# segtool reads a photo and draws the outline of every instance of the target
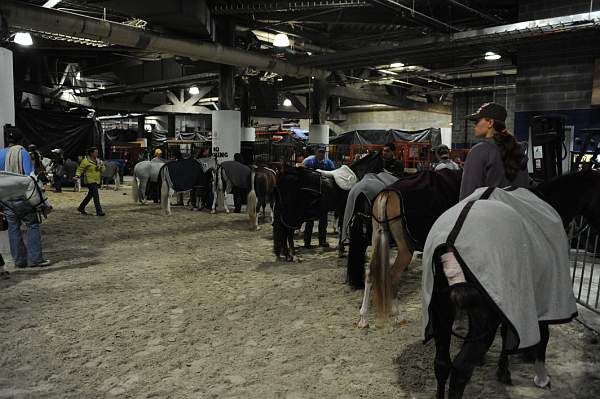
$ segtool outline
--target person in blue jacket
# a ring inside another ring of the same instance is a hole
[[[303,163],[304,167],[315,170],[317,169],[329,171],[335,169],[334,163],[326,157],[326,153],[325,146],[318,146],[316,149],[315,155],[306,158]],[[318,232],[319,238],[319,247],[330,247],[326,240],[328,219],[328,212],[323,212],[319,218]],[[305,223],[304,240],[304,247],[308,249],[313,248],[311,244],[312,237],[312,233],[314,226],[314,221],[309,221]]]
[[[12,258],[16,268],[37,267],[43,267],[52,264],[49,260],[44,259],[42,251],[41,231],[39,222],[36,214],[30,214],[23,216],[18,215],[8,208],[4,208],[3,211],[6,217],[8,224],[8,233]],[[28,176],[33,176],[34,172],[34,166],[26,149],[21,146],[22,135],[17,128],[11,128],[6,135],[6,139],[7,147],[0,150],[0,171],[5,171]],[[25,246],[21,229],[22,222],[26,225],[27,231],[27,246]]]

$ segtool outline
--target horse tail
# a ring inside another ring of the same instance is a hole
[[[169,199],[170,189],[170,180],[168,176],[168,170],[163,166],[160,171],[159,174],[161,178],[162,182],[161,193],[161,207],[166,214],[170,213]]]
[[[255,190],[255,183],[256,173],[255,168],[252,168],[250,182],[250,191],[247,198],[247,209],[249,218],[250,228],[252,230],[258,230],[257,205],[257,196]]]
[[[228,213],[227,206],[225,202],[225,191],[226,189],[223,181],[223,177],[224,169],[220,166],[217,171],[217,180],[216,189],[217,193],[216,198],[216,207],[218,211],[221,207]]]
[[[364,234],[364,230],[365,224],[369,222],[360,214],[365,212],[368,208],[368,203],[363,195],[360,195],[356,202],[354,215],[352,217],[349,227],[349,247],[347,269],[347,281],[350,286],[355,289],[364,289],[364,281],[366,254],[366,250],[368,246],[368,240],[369,236]]]
[[[115,191],[118,191],[120,188],[120,175],[118,169],[115,173],[114,177],[115,185]]]
[[[387,320],[390,311],[391,295],[391,281],[389,259],[389,224],[386,220],[387,216],[387,209],[388,193],[384,193],[378,194],[373,211],[374,217],[378,218],[374,226],[373,242],[374,250],[371,262],[369,266],[373,282],[374,300],[376,306],[377,318],[380,320]],[[377,227],[375,230],[376,223]]]
[[[134,203],[138,203],[140,200],[139,185],[138,176],[137,178],[136,168],[134,168],[132,184],[132,196]]]

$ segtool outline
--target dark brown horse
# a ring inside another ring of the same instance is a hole
[[[513,335],[514,327],[497,305],[497,301],[515,294],[514,292],[500,292],[494,302],[482,288],[480,283],[453,248],[440,246],[432,253],[424,252],[424,259],[431,257],[431,261],[435,266],[433,288],[428,312],[430,316],[426,331],[426,338],[434,337],[436,346],[435,371],[437,382],[437,399],[445,398],[446,380],[450,379],[448,398],[453,399],[461,399],[476,366],[480,363],[494,340],[498,327],[502,324],[503,347],[497,375],[501,382],[510,383],[507,350],[518,347],[507,342],[507,332]],[[583,216],[592,228],[600,229],[600,172],[590,170],[586,170],[557,178],[553,181],[541,184],[534,192],[559,214],[564,225],[568,225],[576,216]],[[566,322],[570,319],[561,320],[539,321],[539,343],[533,347],[535,358],[535,384],[540,387],[549,386],[550,380],[545,367],[545,358],[549,335],[548,324]],[[469,330],[461,350],[452,361],[450,357],[450,345],[454,315],[459,312],[469,315]],[[447,254],[451,254],[451,261],[458,262],[464,283],[452,285],[451,276],[447,273],[445,263],[448,258]],[[486,224],[476,215],[466,215],[472,222]],[[522,234],[521,227],[515,226],[513,234]],[[532,266],[525,262],[516,269]],[[572,295],[569,284],[568,295]],[[467,242],[462,245],[475,245]]]

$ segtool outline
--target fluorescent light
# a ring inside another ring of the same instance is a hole
[[[198,95],[200,92],[198,87],[197,86],[193,86],[189,88],[189,94],[194,95]]]
[[[26,32],[17,32],[14,37],[13,41],[17,44],[24,46],[31,46],[33,43],[32,37],[31,37],[30,33]]]
[[[292,105],[292,104],[291,100],[286,98],[283,103],[283,106],[287,107],[291,107]]]
[[[405,64],[400,62],[396,62],[398,63],[394,63],[390,64],[390,68],[400,68],[405,66]]]
[[[305,53],[309,56],[313,55],[312,54],[312,52],[308,51]]]
[[[497,60],[501,58],[501,55],[495,53],[493,52],[489,51],[485,53],[485,59],[488,60]]]
[[[378,69],[378,72],[385,74],[392,75],[397,75],[399,74],[395,72],[382,69]]]
[[[273,45],[276,47],[288,47],[290,44],[289,39],[287,35],[282,33],[280,33],[274,36]]]
[[[52,8],[57,5],[57,4],[61,2],[61,0],[49,0],[45,2],[42,7],[47,8]]]

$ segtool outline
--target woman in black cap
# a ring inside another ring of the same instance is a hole
[[[505,123],[507,112],[503,106],[495,103],[485,103],[474,113],[468,116],[469,120],[475,123],[474,131],[477,138],[482,140],[472,148],[467,157],[465,162],[461,186],[460,198],[461,200],[474,192],[477,188],[494,186],[499,187],[513,186],[528,187],[530,182],[527,170],[527,157],[523,148],[507,130]]]

